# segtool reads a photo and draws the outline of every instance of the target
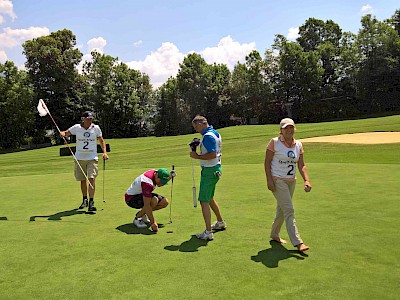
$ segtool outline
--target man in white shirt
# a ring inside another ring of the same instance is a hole
[[[88,206],[88,211],[92,212],[96,211],[96,207],[94,206],[95,180],[98,174],[97,138],[99,141],[103,152],[102,159],[108,159],[105,142],[102,136],[102,132],[99,126],[93,123],[93,112],[87,111],[82,115],[80,124],[75,124],[67,130],[59,132],[62,137],[73,135],[76,135],[76,151],[75,155],[76,159],[74,172],[76,180],[80,182],[83,199],[79,209],[82,209]],[[88,189],[86,178],[88,179],[90,184]],[[89,201],[88,198],[88,190],[89,192]]]

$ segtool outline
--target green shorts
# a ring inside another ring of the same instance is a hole
[[[216,185],[219,180],[221,173],[222,175],[221,166],[215,166],[213,167],[203,167],[201,173],[200,189],[199,194],[198,200],[202,202],[209,202],[213,199]],[[219,172],[219,176],[218,174],[217,172]]]

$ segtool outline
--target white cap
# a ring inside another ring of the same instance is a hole
[[[285,118],[281,120],[280,123],[280,128],[285,128],[290,125],[295,127],[295,124],[293,120],[289,118]]]

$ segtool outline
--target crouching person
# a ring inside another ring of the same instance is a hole
[[[136,214],[133,223],[137,228],[147,228],[150,223],[151,231],[158,232],[158,225],[152,212],[157,210],[162,209],[168,206],[168,199],[160,195],[153,192],[156,187],[167,185],[169,180],[176,175],[175,171],[169,172],[166,168],[161,168],[157,170],[149,170],[138,176],[132,183],[125,194],[125,201],[128,206],[135,209],[140,209]]]

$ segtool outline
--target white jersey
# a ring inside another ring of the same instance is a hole
[[[200,160],[200,165],[203,167],[212,167],[217,165],[221,165],[222,145],[222,140],[221,135],[217,136],[214,132],[210,131],[209,131],[203,135],[202,143],[200,144],[200,148],[201,154],[205,154],[209,152],[207,151],[206,147],[203,145],[204,139],[205,137],[206,139],[208,135],[209,136],[215,140],[216,146],[216,158],[209,160]]]
[[[86,129],[79,124],[76,124],[68,129],[68,130],[72,135],[76,135],[76,150],[75,155],[77,160],[98,160],[97,149],[97,138],[102,136],[102,132],[99,126],[92,123],[90,127]]]
[[[273,177],[285,180],[291,181],[295,179],[296,169],[296,165],[298,161],[300,156],[303,152],[302,147],[302,143],[296,140],[293,148],[289,148],[281,141],[279,137],[275,137],[277,138],[273,138],[274,146],[274,155],[271,164],[271,172]]]
[[[126,193],[129,195],[134,195],[141,194],[143,193],[142,186],[142,182],[146,183],[149,185],[151,185],[153,190],[155,189],[154,183],[153,183],[152,179],[146,176],[144,175],[146,174],[142,174],[136,178],[132,183],[128,189]]]

